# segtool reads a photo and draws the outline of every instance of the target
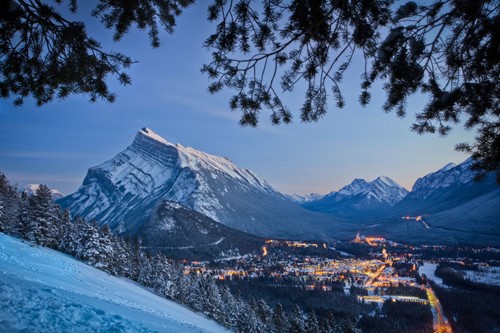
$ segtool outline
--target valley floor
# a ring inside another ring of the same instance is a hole
[[[202,316],[195,313],[180,305],[157,296],[130,281],[114,277],[95,269],[58,252],[45,248],[33,246],[16,239],[0,233],[0,332],[178,332],[226,332],[223,328]]]

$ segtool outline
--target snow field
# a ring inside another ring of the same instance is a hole
[[[228,332],[214,322],[176,303],[162,298],[128,280],[111,276],[56,251],[40,247],[36,247],[0,233],[0,332]]]

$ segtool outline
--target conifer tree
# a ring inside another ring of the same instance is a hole
[[[72,220],[70,227],[64,241],[65,241],[64,248],[65,246],[65,252],[69,254],[78,258],[78,252],[81,247],[81,243],[84,239],[84,230],[86,226],[86,222],[79,216],[75,216]]]
[[[112,236],[114,248],[112,260],[112,265],[117,274],[118,275],[130,278],[132,278],[132,274],[133,270],[132,265],[132,247],[129,239],[128,239],[115,235]]]
[[[17,231],[17,227],[19,203],[19,197],[16,190],[10,184],[6,176],[0,173],[0,231],[12,234],[15,234]]]
[[[155,274],[152,259],[149,253],[147,253],[141,261],[139,267],[138,266],[139,270],[138,276],[136,281],[141,284],[148,287],[153,287],[154,285],[155,278],[154,276]]]
[[[211,0],[208,6],[208,20],[214,23],[215,31],[206,38],[204,46],[211,51],[212,60],[201,68],[210,80],[209,91],[216,94],[225,88],[235,93],[229,100],[229,108],[241,110],[240,124],[257,126],[262,113],[267,112],[272,124],[291,123],[293,114],[282,95],[301,88],[304,98],[298,114],[302,122],[315,122],[322,118],[331,107],[342,109],[346,104],[342,91],[342,80],[359,55],[363,62],[360,71],[359,104],[364,107],[371,102],[371,86],[381,83],[386,93],[384,112],[394,111],[400,118],[406,115],[409,97],[417,93],[426,97],[428,102],[421,110],[417,110],[412,130],[418,133],[438,133],[445,136],[457,123],[476,133],[473,143],[458,143],[455,149],[471,153],[479,177],[493,170],[500,185],[500,123],[499,119],[500,73],[500,26],[498,1],[492,0],[435,0],[418,3],[414,1],[374,0],[339,1],[323,0],[306,1],[298,0],[277,1]],[[40,105],[75,94],[89,94],[91,102],[100,99],[112,102],[117,98],[108,88],[107,77],[115,75],[121,84],[127,85],[132,82],[125,70],[134,63],[131,58],[119,52],[104,50],[98,42],[88,34],[84,23],[60,14],[60,9],[51,2],[40,0],[7,0],[0,4],[0,96],[4,98],[14,97],[14,105],[21,105],[29,95]],[[118,41],[134,26],[147,30],[152,47],[158,47],[160,28],[173,33],[177,16],[195,0],[170,0],[114,1],[98,0],[90,14],[102,22],[104,27],[112,30],[114,40]],[[67,3],[71,12],[76,13],[78,0],[56,0],[55,4]]]
[[[174,299],[178,292],[177,287],[175,283],[175,274],[173,266],[169,263],[166,257],[159,253],[157,253],[153,260],[152,265],[154,268],[154,277],[155,291],[159,294],[171,299]]]
[[[58,250],[63,252],[70,253],[68,250],[68,245],[71,241],[71,233],[73,232],[71,222],[71,215],[68,209],[66,209],[61,212],[61,214],[59,218],[60,222],[58,239],[59,241],[58,246]]]
[[[476,137],[473,143],[458,144],[455,149],[472,153],[475,168],[483,173],[495,171],[500,185],[500,116],[499,107],[500,85],[500,26],[498,1],[492,0],[458,1],[438,0],[421,2],[409,1],[398,3],[392,0],[331,1],[327,0],[307,1],[296,0],[282,1],[264,1],[260,7],[248,0],[214,1],[209,7],[208,20],[217,23],[215,30],[205,41],[205,46],[212,51],[212,60],[201,69],[212,82],[208,87],[211,94],[227,89],[234,93],[229,102],[230,109],[241,111],[240,125],[257,126],[262,114],[266,112],[273,124],[291,123],[293,114],[283,96],[300,89],[304,97],[299,113],[301,122],[317,122],[332,108],[343,108],[346,104],[342,91],[342,81],[349,67],[354,67],[358,55],[364,60],[357,73],[360,77],[359,102],[362,107],[371,102],[370,88],[376,83],[381,83],[387,95],[383,107],[385,112],[393,111],[400,117],[406,116],[409,97],[418,93],[429,101],[422,109],[415,110],[415,121],[411,129],[419,134],[436,132],[443,136],[461,122],[467,130],[475,129]]]
[[[29,203],[29,198],[27,193],[23,191],[20,196],[19,201],[19,208],[17,220],[18,225],[16,230],[18,231],[17,235],[23,238],[27,238],[29,224],[31,220],[30,210]]]
[[[272,319],[273,313],[271,309],[268,305],[264,300],[261,299],[257,302],[256,302],[254,307],[255,309],[256,314],[258,318],[262,324],[265,331],[268,332],[272,331]]]
[[[222,299],[218,287],[210,277],[205,277],[200,280],[199,289],[200,292],[199,297],[199,302],[201,306],[203,312],[209,317],[219,322],[223,320],[224,316]]]
[[[279,302],[275,307],[273,313],[273,322],[275,330],[276,333],[284,333],[289,332],[290,326],[282,305]]]
[[[240,297],[237,301],[238,306],[237,307],[237,312],[236,327],[238,332],[256,332],[261,333],[262,326],[255,313],[254,309]]]
[[[307,316],[306,331],[308,333],[320,333],[320,330],[319,325],[315,311],[312,309],[311,308],[308,312]]]
[[[77,252],[77,257],[88,263],[89,265],[105,271],[109,273],[114,273],[111,266],[113,254],[113,248],[108,234],[104,234],[101,230],[96,221],[92,221],[91,223],[87,223],[86,227],[84,228]]]
[[[141,272],[141,267],[143,263],[146,259],[145,253],[141,249],[142,240],[139,238],[131,238],[130,250],[129,254],[130,266],[131,270],[130,274],[130,278],[134,280],[134,281],[138,281],[140,272]]]
[[[57,248],[58,243],[59,225],[60,207],[54,203],[50,189],[44,185],[40,185],[35,194],[30,199],[30,216],[31,220],[29,226],[28,239],[40,245],[52,248]]]
[[[292,312],[290,318],[291,323],[290,324],[290,332],[294,333],[305,332],[305,331],[304,313],[303,312],[298,305],[294,305],[292,309]]]

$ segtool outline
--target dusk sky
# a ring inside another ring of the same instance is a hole
[[[87,96],[71,96],[63,101],[56,100],[38,109],[29,99],[21,108],[14,107],[11,100],[0,100],[0,171],[6,174],[10,181],[22,187],[30,183],[43,183],[66,194],[74,192],[82,182],[88,168],[106,161],[131,144],[137,132],[143,127],[148,127],[169,141],[230,158],[237,165],[251,170],[282,192],[303,194],[312,192],[327,193],[348,184],[355,178],[363,178],[370,181],[381,175],[388,176],[410,190],[416,179],[451,162],[460,163],[468,156],[454,151],[455,143],[472,140],[474,133],[465,132],[459,125],[445,138],[434,135],[419,135],[409,130],[415,112],[419,111],[427,100],[420,95],[409,100],[407,117],[399,120],[394,113],[386,114],[381,109],[385,95],[381,89],[372,89],[372,102],[364,109],[357,103],[362,67],[355,64],[347,74],[342,88],[347,102],[345,109],[337,110],[330,99],[328,114],[316,124],[302,124],[298,113],[305,93],[300,88],[285,97],[295,117],[292,125],[271,126],[267,112],[262,114],[259,128],[241,128],[238,123],[240,113],[229,111],[228,100],[232,92],[225,92],[212,96],[207,92],[208,80],[200,71],[201,66],[210,59],[209,51],[202,48],[203,41],[215,28],[206,21],[206,4],[197,4],[184,12],[173,35],[162,34],[161,47],[155,50],[150,47],[147,32],[132,31],[116,44],[111,41],[111,32],[106,30],[97,21],[90,21],[86,29],[104,44],[105,49],[119,51],[138,61],[129,71],[133,84],[122,88],[113,77],[107,81],[119,97],[113,105],[105,102],[90,103]],[[83,2],[75,20],[90,9]]]

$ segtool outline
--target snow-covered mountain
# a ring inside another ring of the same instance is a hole
[[[378,219],[372,224],[367,223],[364,232],[377,233],[398,241],[407,241],[436,244],[454,244],[458,243],[479,245],[498,246],[500,242],[500,187],[496,184],[495,173],[490,173],[480,182],[474,181],[474,172],[470,168],[472,160],[468,159],[462,163],[457,165],[451,163],[436,171],[418,179],[407,196],[388,211],[386,216]],[[401,219],[402,216],[424,216],[425,226],[414,219]]]
[[[457,207],[467,203],[491,192],[499,191],[500,189],[495,182],[495,178],[493,173],[489,174],[483,181],[477,183],[474,179],[475,172],[470,169],[473,160],[469,158],[457,166],[453,162],[436,171],[418,179],[413,186],[412,191],[398,204],[396,208],[411,213],[427,214]]]
[[[402,187],[393,180],[385,176],[381,176],[370,182],[363,179],[356,179],[336,192],[332,192],[319,200],[306,203],[302,207],[316,211],[331,213],[342,217],[353,218],[360,218],[369,213],[371,215],[381,213],[398,203],[407,195],[408,191]]]
[[[459,165],[458,166],[454,163],[450,163],[437,171],[429,174],[421,178],[417,179],[413,186],[410,198],[414,198],[425,199],[430,196],[435,192],[442,189],[461,184],[465,184],[473,181],[474,173],[470,168],[473,161],[471,157]]]
[[[34,246],[0,233],[0,332],[159,332],[229,332],[217,324],[183,306],[158,296],[128,280],[111,276],[59,252],[46,248]]]
[[[317,193],[311,193],[309,194],[303,195],[297,194],[287,195],[288,198],[293,201],[299,204],[302,204],[307,202],[319,200],[325,196]]]
[[[321,235],[319,224],[329,224],[332,219],[306,210],[296,205],[262,179],[250,171],[239,167],[226,158],[212,155],[178,144],[174,145],[147,128],[143,128],[137,134],[132,144],[123,151],[108,161],[89,169],[82,185],[77,192],[57,201],[64,207],[69,208],[74,215],[80,215],[88,219],[95,218],[100,222],[109,224],[112,229],[122,233],[134,235],[139,233],[142,225],[148,221],[157,203],[161,200],[173,201],[207,216],[218,222],[240,230],[260,235],[285,237],[294,236],[317,237]]]
[[[339,190],[339,191],[330,195],[340,197],[351,197],[360,195],[378,202],[392,206],[403,199],[407,194],[409,192],[393,180],[384,176],[380,176],[371,182],[367,182],[363,179],[356,179],[348,185]]]
[[[25,192],[30,196],[34,195],[39,188],[40,186],[40,184],[29,184],[25,186],[23,190]],[[52,199],[57,200],[63,197],[63,194],[56,189],[50,189],[52,195]]]

